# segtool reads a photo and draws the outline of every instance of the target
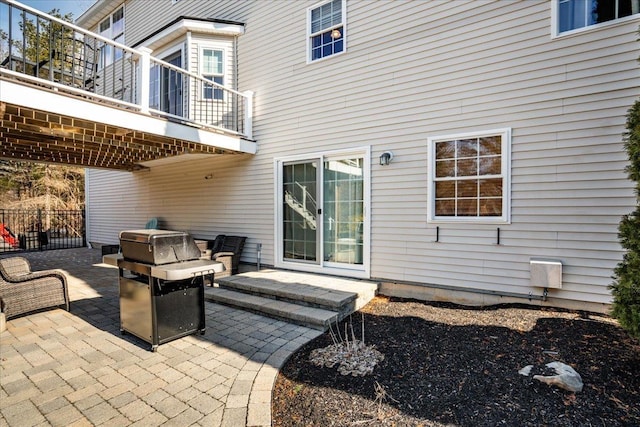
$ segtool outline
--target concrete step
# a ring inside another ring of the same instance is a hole
[[[263,296],[326,309],[340,312],[341,318],[363,307],[377,294],[379,284],[371,281],[310,273],[297,272],[285,270],[264,269],[257,271],[248,271],[216,280],[220,287],[256,294]]]
[[[315,307],[306,306],[285,301],[275,299],[227,289],[220,287],[205,287],[205,299],[209,301],[241,308],[254,312],[288,321],[315,329],[322,330],[328,329],[329,325],[336,322],[340,316],[338,312]]]
[[[317,274],[271,269],[263,269],[254,271],[247,271],[236,275],[215,279],[217,288],[205,287],[206,299],[224,304],[246,309],[266,315],[324,330],[332,323],[342,319],[366,305],[377,294],[378,284],[370,281]]]
[[[217,281],[219,286],[224,288],[271,298],[332,310],[340,310],[343,306],[353,305],[353,302],[358,298],[358,293],[325,288],[301,283],[284,283],[277,280],[266,278],[249,277],[240,275],[226,277]]]

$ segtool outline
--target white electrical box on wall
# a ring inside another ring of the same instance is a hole
[[[554,260],[530,259],[530,282],[531,286],[547,288],[554,288],[558,289],[562,288],[562,262]]]

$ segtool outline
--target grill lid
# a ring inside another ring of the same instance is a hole
[[[159,238],[163,238],[176,237],[181,238],[185,236],[190,236],[186,233],[181,231],[164,230],[154,229],[142,229],[138,230],[126,230],[120,232],[120,240],[139,243],[149,244]]]
[[[120,232],[120,244],[123,258],[128,260],[157,265],[194,260],[201,258],[201,253],[192,236],[185,232],[167,230],[145,229],[143,230],[129,230]]]

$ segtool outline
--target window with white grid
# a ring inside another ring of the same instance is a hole
[[[308,9],[308,62],[316,61],[345,51],[345,30],[346,0],[331,0]]]
[[[510,173],[510,128],[472,134],[466,134],[428,138],[430,158],[429,187],[430,191],[428,220],[433,221],[503,222],[509,221]]]

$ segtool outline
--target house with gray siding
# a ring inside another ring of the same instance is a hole
[[[613,270],[623,255],[616,233],[621,216],[631,212],[636,198],[624,171],[627,160],[623,144],[626,111],[640,94],[637,32],[640,21],[640,0],[427,1],[309,0],[288,1],[178,0],[98,0],[75,24],[241,93],[252,92],[251,133],[240,136],[235,146],[253,148],[197,154],[188,153],[142,163],[133,172],[92,167],[86,171],[87,238],[93,245],[117,244],[120,230],[140,228],[151,217],[159,218],[164,228],[186,231],[199,238],[213,239],[218,233],[248,236],[242,261],[285,269],[375,280],[386,295],[477,304],[515,302],[607,312],[611,299],[609,287]],[[177,117],[186,113],[203,118],[228,95],[216,86],[192,86],[170,72],[151,69],[149,106]],[[99,66],[106,69],[124,58],[102,49]]]

